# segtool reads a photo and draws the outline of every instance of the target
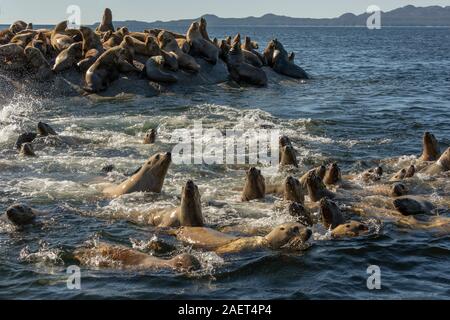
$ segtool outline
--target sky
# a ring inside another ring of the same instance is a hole
[[[339,16],[344,13],[351,12],[357,14],[363,13],[369,5],[378,5],[384,12],[410,4],[418,6],[428,6],[433,5],[450,6],[450,0],[332,0],[214,0],[83,0],[0,0],[0,24],[8,24],[19,19],[36,24],[52,24],[67,19],[66,9],[69,5],[78,5],[81,9],[81,24],[91,24],[100,20],[104,8],[109,6],[113,11],[114,20],[118,21],[125,20],[137,20],[151,22],[157,20],[167,21],[188,18],[196,18],[204,14],[214,14],[221,17],[236,17],[259,16],[270,13],[295,17],[318,18],[330,18]]]

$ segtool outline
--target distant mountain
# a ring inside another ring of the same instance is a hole
[[[347,13],[335,18],[314,19],[312,18],[296,18],[271,14],[267,14],[261,17],[231,18],[221,18],[215,15],[204,15],[208,22],[208,25],[212,27],[229,26],[366,26],[367,19],[370,15],[366,13],[358,15]],[[410,5],[387,12],[382,12],[382,26],[450,26],[450,6],[443,7],[439,6],[419,7]],[[187,28],[192,22],[198,19],[190,19],[166,21],[145,22],[139,21],[116,21],[115,26],[127,26],[133,30],[140,30],[158,27],[183,27]],[[98,26],[97,22],[94,26]]]

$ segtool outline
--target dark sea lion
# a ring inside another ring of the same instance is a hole
[[[48,53],[49,53],[50,49],[48,45],[47,38],[44,32],[38,32],[27,45],[27,47],[31,47],[39,49],[45,57]]]
[[[303,69],[296,65],[289,59],[289,55],[281,43],[276,38],[269,43],[268,48],[266,48],[264,56],[265,56],[269,64],[275,72],[294,78],[299,79],[309,79],[308,75]]]
[[[361,175],[362,180],[365,182],[373,182],[381,180],[381,178],[383,174],[383,168],[379,166],[378,167],[366,170]]]
[[[294,166],[294,167],[298,168],[298,163],[297,156],[295,150],[292,145],[286,145],[286,146],[280,148],[280,166],[284,167],[285,166]]]
[[[104,11],[104,12],[101,24],[96,28],[96,31],[99,32],[106,32],[110,31],[114,32],[115,30],[113,24],[113,18],[111,9],[107,8]]]
[[[34,74],[34,76],[38,81],[42,81],[47,80],[54,76],[54,74],[49,63],[40,50],[36,48],[32,47],[27,47],[24,51],[25,56],[27,57],[28,63],[28,68],[31,69]]]
[[[342,181],[342,178],[341,171],[337,163],[334,163],[330,164],[323,179],[323,180],[326,185],[335,185]]]
[[[436,207],[430,202],[425,200],[418,197],[408,196],[403,196],[393,200],[393,204],[397,211],[399,211],[402,215],[407,216],[423,214],[432,215]]]
[[[161,259],[138,251],[133,249],[121,246],[116,246],[104,243],[99,243],[93,248],[81,248],[74,251],[74,258],[79,261],[82,265],[90,265],[100,257],[107,260],[100,266],[105,267],[119,267],[123,269],[144,270],[159,270],[164,269],[175,270],[179,272],[189,272],[197,270],[201,267],[199,262],[194,256],[187,254],[181,254],[169,260]]]
[[[56,25],[52,32],[50,37],[52,46],[58,53],[66,49],[72,44],[75,42],[75,41],[72,36],[66,33],[67,25],[68,27],[68,23],[67,21],[63,21]]]
[[[302,203],[295,202],[291,202],[288,208],[288,211],[290,215],[296,218],[297,222],[309,227],[313,226],[314,222],[309,211],[307,209]]]
[[[34,151],[31,143],[25,143],[21,145],[20,151],[20,155],[22,156],[31,157],[35,157],[36,155]]]
[[[420,158],[418,158],[422,161],[436,161],[440,156],[440,149],[439,144],[436,138],[433,134],[429,132],[425,132],[423,138],[423,152]]]
[[[175,75],[164,71],[165,61],[164,56],[155,56],[149,58],[146,63],[145,72],[148,79],[155,82],[164,83],[175,83],[179,80]]]
[[[41,122],[39,122],[37,126],[37,130],[39,134],[39,135],[43,136],[56,135],[54,136],[58,135],[54,129],[49,125],[45,123]]]
[[[83,57],[82,44],[80,41],[71,45],[66,49],[60,52],[56,58],[55,63],[53,67],[53,71],[57,73],[70,69],[75,66],[82,57]]]
[[[202,36],[203,38],[204,39],[209,42],[212,42],[209,36],[207,29],[207,22],[205,18],[203,16],[200,20],[199,24],[199,28]]]
[[[219,49],[209,40],[205,40],[200,30],[200,26],[198,22],[193,22],[187,32],[186,39],[190,46],[190,55],[198,56],[203,58],[210,63],[214,65],[216,64],[219,58]]]
[[[181,228],[176,232],[177,239],[196,248],[210,251],[214,251],[219,254],[229,254],[255,250],[268,249],[274,250],[285,249],[300,249],[304,243],[309,240],[312,234],[311,230],[298,223],[287,223],[273,229],[269,234],[264,237],[257,236],[255,237],[234,237],[208,228],[188,227]]]
[[[26,143],[32,143],[35,138],[36,140],[37,134],[33,132],[27,132],[22,134],[18,137],[18,138],[15,144],[16,149],[20,150],[23,144]]]
[[[32,224],[35,222],[37,215],[38,215],[36,211],[29,207],[25,205],[21,204],[17,204],[10,206],[6,211],[6,215],[9,221],[13,224],[17,226],[23,226],[27,225]]]
[[[144,138],[143,144],[154,144],[156,140],[157,134],[157,133],[156,129],[150,129],[146,134]]]
[[[27,23],[23,21],[19,20],[20,21],[16,21],[10,25],[9,29],[12,33],[16,34],[22,31],[27,29]]]
[[[102,44],[100,36],[93,31],[87,27],[80,27],[80,31],[82,35],[83,42],[83,49],[82,47],[83,55],[83,59],[78,62],[77,65],[79,69],[83,73],[87,71],[105,51]]]
[[[262,66],[267,65],[267,63],[266,58],[262,54],[255,50],[259,49],[259,45],[254,41],[252,41],[250,37],[246,36],[242,45],[242,49],[250,52],[257,56]]]
[[[149,192],[160,193],[162,189],[167,172],[172,160],[171,153],[167,153],[165,154],[157,154],[150,158],[140,169],[137,173],[124,182],[117,186],[107,188],[103,191],[107,196],[117,197],[126,194],[137,192]]]
[[[0,45],[4,45],[10,43],[11,39],[14,37],[14,33],[9,30],[10,29],[5,29],[0,31]]]
[[[266,189],[265,180],[261,173],[261,171],[253,167],[246,173],[246,180],[244,188],[242,193],[241,200],[245,202],[257,199],[263,199],[266,193]]]
[[[241,47],[240,39],[237,35],[233,43],[227,57],[227,63],[228,69],[230,73],[231,78],[238,83],[246,83],[257,86],[267,86],[268,80],[267,76],[263,70],[255,67],[245,62]]]
[[[334,193],[326,189],[326,187],[321,179],[314,171],[309,173],[306,182],[309,197],[312,202],[317,202],[324,198],[329,198],[331,199],[335,197]]]
[[[334,202],[327,198],[320,199],[320,208],[319,212],[322,220],[323,225],[328,229],[334,229],[345,222],[345,219],[338,205]]]
[[[299,180],[291,176],[290,176],[285,179],[283,197],[285,201],[291,201],[304,204],[304,201],[305,195],[302,188],[300,183]]]
[[[399,197],[404,196],[408,193],[408,189],[407,188],[404,184],[400,183],[396,183],[391,187],[390,196],[393,197]]]
[[[429,175],[437,175],[441,173],[446,172],[450,170],[450,147],[446,149],[446,150],[436,162],[432,164],[420,171],[420,173],[426,174]]]
[[[161,49],[175,56],[180,68],[184,69],[185,71],[190,72],[196,73],[200,71],[200,66],[193,57],[185,53],[180,49],[176,40],[172,33],[165,31],[161,31],[157,38]]]
[[[189,180],[183,188],[181,194],[181,205],[177,208],[173,208],[152,213],[148,224],[164,228],[171,227],[178,227],[182,226],[189,227],[204,227],[204,222],[201,205],[201,197],[198,188],[192,180]]]

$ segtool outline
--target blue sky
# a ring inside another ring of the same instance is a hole
[[[0,24],[7,24],[19,19],[35,23],[55,23],[67,18],[66,9],[69,5],[78,5],[82,10],[82,24],[90,24],[99,20],[104,7],[109,7],[113,10],[114,20],[139,20],[143,21],[168,20],[186,18],[195,18],[203,14],[215,14],[222,17],[235,17],[260,16],[266,13],[272,13],[286,15],[294,17],[335,17],[347,12],[362,13],[370,5],[377,5],[384,11],[411,4],[418,6],[438,5],[445,6],[450,6],[450,0],[344,0],[258,0],[254,1],[232,0],[166,0],[162,1],[146,0],[39,0],[0,0]]]

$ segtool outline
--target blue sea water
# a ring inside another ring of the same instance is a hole
[[[171,166],[162,195],[134,195],[112,200],[103,199],[90,184],[94,179],[107,179],[99,172],[103,166],[113,162],[119,170],[129,171],[139,166],[153,153],[169,150],[170,133],[177,128],[189,127],[198,119],[211,126],[223,129],[235,126],[246,128],[274,127],[289,135],[299,150],[302,170],[337,160],[345,172],[358,172],[376,164],[378,160],[420,154],[422,134],[428,130],[436,135],[443,151],[450,143],[450,28],[386,28],[371,31],[364,28],[340,28],[239,27],[233,28],[210,28],[210,36],[220,38],[240,32],[259,42],[262,48],[274,36],[296,55],[296,60],[313,78],[304,83],[288,82],[266,88],[202,87],[189,92],[123,101],[92,103],[80,98],[62,99],[42,99],[20,95],[9,101],[0,101],[0,213],[15,202],[25,202],[41,210],[49,211],[49,215],[41,225],[17,231],[4,224],[0,226],[0,298],[25,299],[102,299],[106,298],[159,299],[450,299],[450,237],[447,229],[419,229],[403,226],[390,219],[383,220],[381,230],[371,237],[337,241],[316,235],[310,248],[300,254],[276,252],[259,252],[220,257],[212,253],[194,252],[202,262],[202,272],[191,275],[181,275],[168,272],[136,272],[90,267],[82,267],[82,290],[71,291],[66,288],[66,267],[72,263],[66,254],[87,241],[98,240],[139,248],[156,235],[170,242],[174,240],[149,227],[139,226],[111,216],[130,208],[145,208],[177,203],[181,187],[189,177],[194,179],[202,192],[206,220],[209,225],[222,227],[235,223],[273,227],[285,218],[273,210],[273,204],[242,204],[230,189],[243,184],[244,171],[214,166]],[[33,127],[40,119],[50,123],[62,134],[90,139],[90,143],[64,149],[48,148],[34,160],[18,158],[13,146],[18,134]],[[366,285],[369,265],[379,265],[382,273],[382,290],[370,291]],[[160,136],[155,146],[143,146],[141,141],[146,129],[158,127]],[[262,171],[268,179],[278,179],[281,174],[269,168]],[[449,199],[449,187],[436,192],[439,197]],[[209,206],[217,199],[227,202],[225,207]],[[178,244],[179,251],[190,250]]]

